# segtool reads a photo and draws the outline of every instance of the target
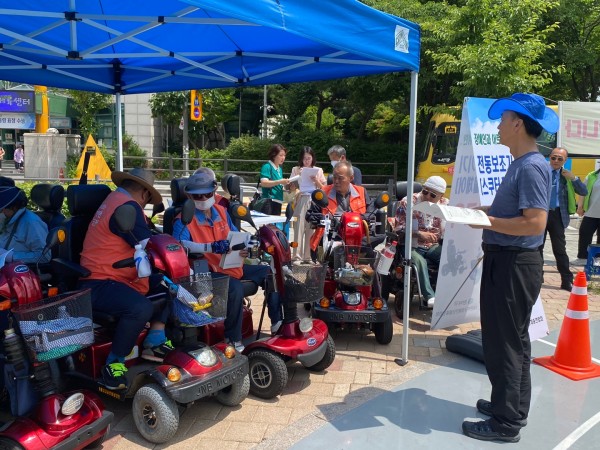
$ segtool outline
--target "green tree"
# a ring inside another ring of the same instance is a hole
[[[68,92],[73,100],[73,106],[78,113],[78,119],[80,123],[80,127],[81,133],[84,137],[90,135],[94,136],[97,132],[100,126],[96,118],[97,114],[101,111],[109,107],[112,103],[112,96],[108,94],[103,94],[85,91],[69,90]]]

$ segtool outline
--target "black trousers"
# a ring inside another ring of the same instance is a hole
[[[582,219],[579,230],[578,253],[577,258],[587,259],[588,255],[588,246],[592,243],[593,235],[598,231],[600,231],[600,218],[585,217],[585,215]]]
[[[528,330],[532,308],[540,292],[542,281],[543,260],[539,251],[515,252],[517,251],[486,251],[484,255],[480,299],[483,350],[486,369],[492,386],[491,400],[493,416],[491,420],[493,430],[515,435],[522,426],[522,420],[527,418],[529,412],[531,396],[531,379],[530,375],[531,347]]]
[[[565,230],[562,221],[560,210],[559,208],[553,210],[549,210],[546,231],[544,235],[544,243],[540,250],[543,260],[543,250],[548,234],[550,237],[552,249],[556,262],[558,271],[561,276],[562,283],[573,282],[573,275],[570,269],[569,258],[566,251],[566,245]]]

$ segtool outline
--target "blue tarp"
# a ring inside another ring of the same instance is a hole
[[[300,82],[400,71],[419,71],[420,28],[414,23],[373,9],[355,0],[18,0],[0,0],[0,79],[25,83],[108,93],[135,93]]]

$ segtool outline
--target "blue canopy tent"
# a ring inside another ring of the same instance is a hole
[[[0,79],[25,83],[106,93],[116,95],[119,146],[117,168],[122,169],[121,102],[120,96],[124,94],[291,83],[403,71],[411,72],[410,123],[408,181],[410,191],[413,181],[417,77],[420,59],[420,28],[412,22],[371,8],[354,0],[48,0],[0,0]],[[407,361],[408,327],[404,328],[403,360]],[[404,323],[408,323],[408,305],[409,291],[406,285]],[[407,229],[407,249],[410,249],[411,230]]]

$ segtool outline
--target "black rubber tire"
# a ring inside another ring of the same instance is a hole
[[[316,372],[320,372],[328,368],[334,361],[336,352],[335,343],[331,335],[328,335],[326,342],[326,346],[327,346],[325,354],[321,360],[317,363],[312,366],[306,368],[307,370]]]
[[[176,402],[172,399],[156,384],[149,384],[140,388],[136,393],[133,400],[132,410],[134,422],[140,434],[147,440],[153,443],[160,444],[166,442],[174,436],[178,428],[179,422],[179,415]]]
[[[403,320],[404,295],[404,293],[403,289],[396,291],[395,295],[394,304],[394,310],[397,317],[401,320]]]
[[[376,339],[379,344],[383,345],[387,345],[392,341],[393,335],[393,326],[392,319],[390,314],[387,319],[383,322],[373,323],[372,328]]]
[[[227,406],[237,406],[248,396],[250,388],[250,379],[249,375],[245,375],[244,377],[239,379],[231,385],[220,391],[216,394],[216,398],[222,405]]]
[[[257,397],[265,399],[270,399],[280,395],[287,384],[288,378],[288,372],[284,361],[279,355],[264,349],[259,349],[251,351],[247,356],[249,360],[250,392]]]
[[[21,446],[18,442],[14,441],[13,440],[6,437],[0,437],[0,450],[25,450],[23,446]]]
[[[87,445],[84,449],[87,450],[91,450],[99,448],[104,443],[108,436],[110,432],[110,423],[107,428],[105,433],[99,438]]]

